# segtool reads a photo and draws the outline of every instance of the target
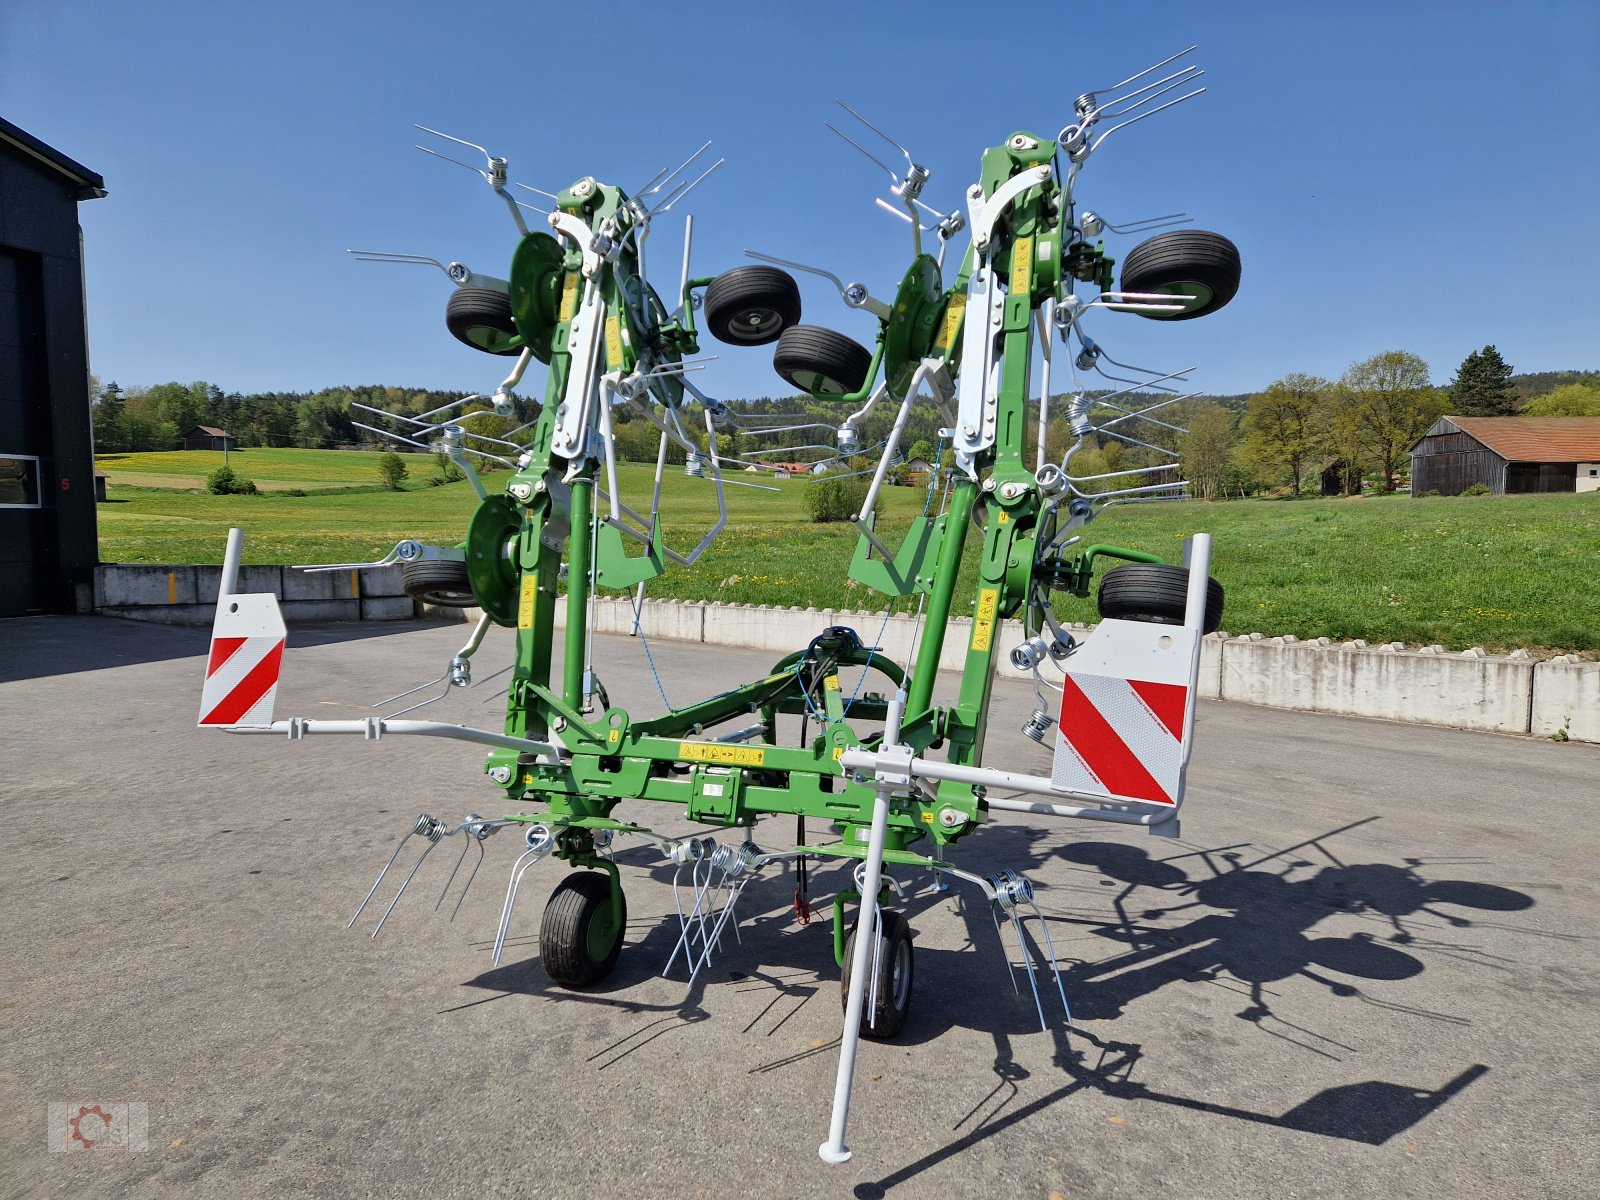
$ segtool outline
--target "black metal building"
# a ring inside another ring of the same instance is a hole
[[[1479,417],[1442,416],[1411,450],[1413,497],[1432,492],[1453,496],[1480,482],[1496,494],[1600,491],[1600,417]]]
[[[98,554],[82,259],[77,203],[106,195],[102,177],[0,118],[0,617],[45,611],[72,611],[80,587],[91,585]]]

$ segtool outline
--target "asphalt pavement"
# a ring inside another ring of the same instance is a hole
[[[693,985],[660,975],[677,937],[672,868],[638,839],[617,843],[629,904],[628,940],[614,975],[586,993],[553,986],[537,962],[539,910],[565,867],[542,862],[524,884],[503,967],[490,962],[516,835],[490,839],[485,863],[453,922],[455,891],[434,909],[459,847],[442,843],[374,941],[375,909],[347,932],[348,918],[417,812],[499,815],[476,747],[431,739],[243,737],[194,729],[207,632],[82,616],[0,621],[0,812],[11,841],[0,879],[0,1197],[1312,1197],[1592,1197],[1600,1193],[1600,1012],[1594,923],[1600,747],[1202,703],[1181,839],[1083,822],[1003,814],[952,850],[955,864],[984,874],[1012,867],[1035,881],[1076,1024],[1048,997],[1046,1031],[980,894],[900,872],[916,937],[913,1011],[897,1040],[862,1044],[846,1166],[820,1163],[838,1054],[841,1002],[827,919],[796,920],[794,869],[772,869],[744,893],[739,931]],[[277,715],[345,718],[442,672],[466,632],[459,625],[373,624],[292,628]],[[679,705],[768,671],[770,654],[654,641],[648,646],[668,696]],[[595,655],[613,702],[647,716],[663,705],[641,643],[603,637]],[[1035,702],[1027,686],[998,684],[988,763],[1045,773],[1049,757],[1017,732]],[[98,1131],[99,1112],[146,1122],[148,1150],[83,1147],[60,1123],[92,1107],[78,1127]],[[488,680],[415,714],[495,729],[500,681]],[[621,814],[670,836],[695,829],[665,806],[628,802]],[[843,866],[814,867],[809,884],[818,907],[847,880]],[[477,659],[480,679],[508,661],[508,633],[497,629]],[[770,820],[756,834],[770,848],[792,843],[793,822]]]

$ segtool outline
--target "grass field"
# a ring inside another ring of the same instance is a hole
[[[380,487],[378,464],[382,451],[335,451],[257,448],[231,451],[228,463],[237,475],[250,479],[263,491],[316,490],[356,487]],[[97,454],[96,467],[107,473],[109,484],[145,488],[178,489],[204,489],[207,475],[225,464],[223,453],[215,451],[178,451],[157,453]],[[433,462],[427,455],[403,455],[409,468],[407,486],[424,486],[426,477],[437,472]]]
[[[1091,526],[1092,538],[1177,559],[1182,537],[1199,529],[1215,536],[1213,571],[1228,591],[1224,628],[1311,637],[1550,651],[1600,652],[1600,605],[1593,574],[1600,557],[1600,492],[1583,495],[1412,499],[1404,498],[1170,504],[1113,508]],[[378,558],[403,537],[450,545],[460,540],[476,500],[466,483],[406,491],[308,495],[215,496],[124,485],[113,471],[110,503],[100,507],[101,558],[113,562],[220,562],[227,527],[245,528],[247,563],[364,561]],[[805,480],[779,481],[776,492],[729,488],[730,525],[692,567],[676,567],[649,585],[655,597],[861,609],[882,609],[884,599],[844,577],[857,538],[848,527],[807,523],[800,502]],[[685,552],[717,517],[711,485],[672,471],[666,486],[668,544]],[[377,457],[344,452],[249,451],[259,455],[292,455],[272,478],[289,480],[288,470],[323,471],[323,487],[348,487],[370,468],[335,460]],[[883,528],[897,530],[923,509],[923,494],[910,488],[888,488],[884,495]],[[630,463],[622,467],[623,496],[637,507],[648,497],[651,468]],[[1068,600],[1062,612],[1073,619],[1093,620],[1093,601]],[[319,480],[304,478],[285,485],[310,487]],[[152,468],[140,478],[177,474]],[[504,486],[500,475],[488,477],[491,490]]]

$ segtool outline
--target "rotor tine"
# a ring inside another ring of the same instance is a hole
[[[473,839],[477,841],[479,856],[470,872],[466,882],[451,913],[449,920],[453,921],[473,883],[476,875],[481,867],[486,857],[485,848],[481,839]]]
[[[680,878],[683,864],[679,863],[674,872],[672,883],[675,907],[680,923],[680,937],[661,973],[662,977],[667,977],[680,949],[686,949],[685,943],[688,936],[688,928],[687,919],[684,913],[680,897]]]
[[[1018,943],[1023,964],[1027,972],[1040,1021],[1042,1032],[1047,1032],[1048,1028],[1044,1014],[1035,976],[1032,958],[1023,939],[1020,922],[1014,910],[1009,915],[1009,920]]]
[[[471,846],[471,839],[463,843],[463,849],[444,886],[436,903],[434,911],[438,911],[451,886]]]
[[[825,123],[825,127],[840,137],[887,173],[895,186],[899,186],[900,180],[899,174],[849,136],[830,123]]]
[[[478,174],[486,180],[490,178],[489,173],[481,168],[472,165],[421,145],[417,144],[415,148],[425,153],[442,159],[453,164],[462,166]]]
[[[529,847],[514,864],[509,882],[508,891],[494,945],[493,962],[496,967],[500,965],[511,918],[513,913],[515,900],[523,874],[542,855],[540,849]]]
[[[1054,949],[1047,918],[1035,902],[1032,907],[1043,931],[1049,955],[1049,959],[1069,1026],[1073,1023],[1070,1007],[1065,994],[1064,985]]]
[[[1018,985],[1014,969],[1009,958],[1009,952],[1005,944],[1004,935],[1000,928],[999,915],[999,905],[997,901],[991,909],[991,914],[1002,949],[1004,961],[1014,987],[1014,993],[1020,996],[1020,989]]]
[[[386,909],[382,917],[370,937],[375,940],[401,897],[407,889],[425,860],[438,844],[438,837],[443,835],[429,836],[429,844],[423,851]]]
[[[906,160],[909,169],[915,165],[908,150],[876,125],[841,100],[836,99],[837,104],[900,151]]]
[[[441,137],[447,140],[477,150],[489,158],[489,153],[485,147],[422,125],[414,123],[413,127],[430,134]]]
[[[728,919],[732,915],[743,888],[743,882],[729,889],[729,899],[722,909],[711,936],[704,947],[700,959],[690,977],[691,982],[700,969],[708,964],[713,949],[719,945],[723,929]],[[737,935],[738,923],[735,919],[733,927]]]
[[[709,139],[692,154],[675,168],[662,170],[634,195],[641,196],[656,194],[670,181],[682,173],[713,144]]]
[[[1095,93],[1113,93],[1125,86],[1191,53],[1199,47],[1197,43],[1164,59],[1116,84],[1106,87],[1091,89]]]
[[[355,913],[347,924],[347,929],[351,928],[362,913],[376,892],[387,872],[394,863],[410,837],[417,833],[418,829],[414,827],[401,838],[393,853]],[[422,824],[423,818],[419,818],[418,825]]]
[[[689,194],[702,182],[726,162],[725,158],[718,160],[692,181],[685,185],[680,185],[675,188],[667,200],[657,208],[650,211],[649,216],[652,217],[668,211]]]

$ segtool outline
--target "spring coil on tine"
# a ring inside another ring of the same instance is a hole
[[[1010,868],[998,874],[988,877],[988,881],[995,891],[995,902],[1008,912],[1014,912],[1020,903],[1033,903],[1035,894],[1031,881]]]
[[[542,824],[533,824],[526,830],[524,841],[529,850],[542,850],[547,847],[552,839],[552,835],[548,827]]]
[[[1045,745],[1045,739],[1054,723],[1053,717],[1042,707],[1034,711],[1028,720],[1022,727],[1021,732],[1030,739],[1041,745]]]

